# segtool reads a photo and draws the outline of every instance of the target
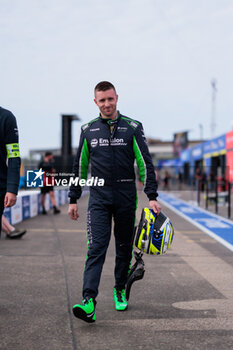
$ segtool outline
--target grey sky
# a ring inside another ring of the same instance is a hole
[[[210,137],[211,93],[210,81],[214,76],[217,80],[217,121],[216,136],[231,130],[233,116],[233,1],[221,0],[118,0],[88,0],[84,1],[74,0],[0,0],[0,75],[1,79],[0,92],[0,105],[13,111],[17,118],[20,130],[21,153],[25,156],[29,149],[60,146],[61,122],[60,113],[78,113],[84,123],[96,116],[98,112],[93,102],[93,87],[101,80],[109,80],[114,83],[119,94],[119,110],[124,114],[142,121],[147,136],[164,139],[171,139],[174,131],[191,130],[190,138],[200,137],[199,123],[204,124],[204,138]],[[76,123],[74,129],[73,144],[78,144],[80,123]]]

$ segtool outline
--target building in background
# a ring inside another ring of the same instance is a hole
[[[188,136],[188,131],[184,131],[184,132],[175,133],[174,135],[173,142],[173,153],[175,157],[176,157],[180,156],[181,152],[186,149],[189,145]]]
[[[226,134],[220,136],[205,142],[204,143],[204,150],[203,148],[204,156],[204,164],[206,171],[207,174],[213,173],[215,177],[225,177],[226,173]]]

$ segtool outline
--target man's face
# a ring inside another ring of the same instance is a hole
[[[53,155],[47,155],[49,156],[45,157],[45,159],[47,162],[51,162],[53,159]]]
[[[94,101],[99,108],[102,117],[115,119],[117,115],[117,106],[118,96],[114,90],[115,89],[108,89],[110,90],[102,91],[96,91],[95,93],[95,97]]]

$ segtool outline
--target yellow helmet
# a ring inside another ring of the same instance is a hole
[[[173,240],[174,234],[174,229],[172,224],[167,216],[162,212],[158,215],[155,214],[152,209],[144,208],[141,215],[141,219],[138,226],[135,243],[136,247],[145,253],[150,254],[159,254],[161,255],[165,253],[170,246]]]

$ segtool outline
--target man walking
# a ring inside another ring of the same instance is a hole
[[[55,214],[59,214],[60,212],[56,205],[56,202],[54,194],[54,189],[52,184],[53,182],[53,173],[55,173],[55,170],[53,166],[53,156],[52,152],[48,151],[45,154],[44,159],[39,163],[38,168],[43,170],[45,172],[44,177],[44,185],[41,189],[41,194],[42,214],[47,216],[47,212],[45,208],[45,204],[46,194],[49,193],[49,194],[53,208],[53,213]]]
[[[114,231],[116,247],[115,278],[114,297],[116,311],[123,311],[127,309],[127,302],[125,296],[125,288],[131,261],[134,236],[135,215],[137,204],[137,196],[135,182],[134,162],[135,158],[138,166],[140,178],[144,186],[144,190],[148,197],[150,206],[156,213],[160,213],[160,207],[156,200],[157,196],[157,183],[151,158],[149,153],[141,123],[137,121],[122,115],[117,110],[118,97],[114,86],[109,82],[99,82],[95,88],[95,102],[100,111],[99,117],[82,126],[79,146],[73,169],[74,174],[81,179],[87,179],[89,162],[91,166],[91,176],[104,179],[104,187],[91,187],[88,208],[87,218],[88,250],[84,273],[83,292],[83,303],[74,305],[73,312],[75,316],[87,322],[94,322],[96,318],[95,309],[101,273],[110,239],[112,218],[114,219]],[[71,219],[77,220],[79,216],[77,202],[81,195],[81,187],[72,185],[69,192],[70,202],[68,213]]]
[[[1,221],[4,207],[9,207],[13,206],[16,202],[17,196],[20,177],[20,157],[18,139],[18,130],[15,116],[9,111],[1,107],[0,108],[0,229],[2,226]]]

